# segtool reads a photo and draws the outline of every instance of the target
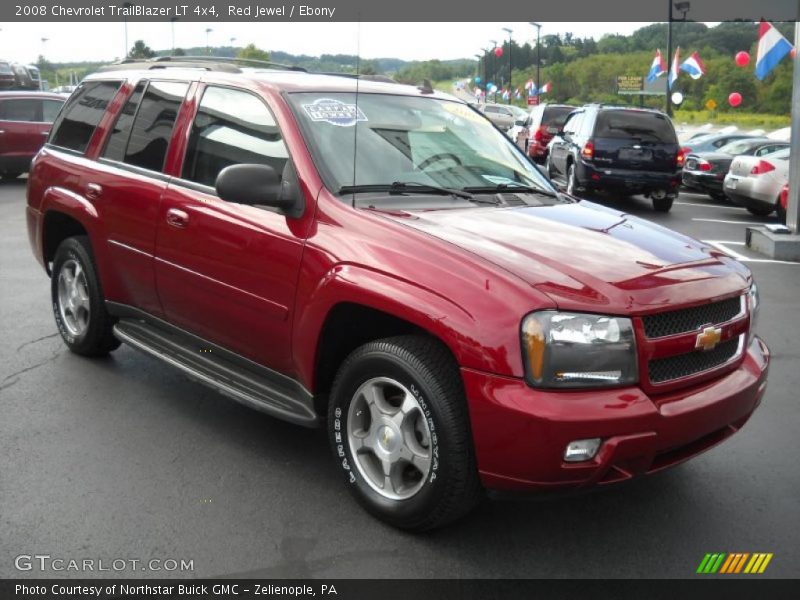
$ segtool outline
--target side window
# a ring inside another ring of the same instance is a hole
[[[102,81],[82,84],[73,94],[54,125],[50,143],[80,152],[84,152],[97,126],[114,96],[121,85],[120,81]]]
[[[181,82],[164,82],[152,81],[148,85],[140,103],[130,134],[123,161],[131,165],[154,171],[162,171],[174,125],[179,110],[190,84]]]
[[[580,128],[584,116],[584,112],[578,112],[573,114],[569,119],[564,128],[564,132],[572,135],[576,135]]]
[[[230,165],[248,163],[265,164],[271,166],[281,173],[288,159],[288,153],[277,126],[270,112],[261,100],[248,92],[211,86],[205,90],[191,131],[183,166],[182,177],[187,180],[213,187],[219,171]]]
[[[125,155],[125,151],[132,127],[134,117],[147,83],[143,81],[138,84],[122,109],[109,136],[104,150],[102,156],[111,160],[122,161]]]
[[[0,120],[22,122],[38,122],[42,120],[41,117],[42,101],[40,99],[24,98],[18,98],[16,99],[7,99],[0,102]]]
[[[45,122],[50,123],[54,122],[64,104],[64,101],[45,99],[43,102],[43,110],[42,121]]]
[[[726,144],[730,141],[734,141],[726,138],[723,138],[712,143],[712,144],[715,148],[719,148]]]

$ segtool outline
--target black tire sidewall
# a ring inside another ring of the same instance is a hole
[[[67,238],[57,249],[54,258],[51,279],[51,303],[57,327],[62,338],[67,346],[72,350],[81,354],[93,354],[103,335],[101,319],[101,312],[105,309],[101,290],[90,252],[80,238]],[[66,326],[61,315],[58,304],[58,283],[59,275],[64,264],[70,259],[76,261],[84,272],[86,281],[90,307],[89,323],[85,331],[77,336],[73,335]]]
[[[449,435],[442,418],[439,405],[444,399],[436,397],[435,393],[423,378],[413,373],[412,369],[400,358],[385,352],[371,352],[348,366],[335,386],[331,402],[328,427],[332,446],[351,491],[367,510],[398,526],[413,527],[415,523],[435,510],[443,498],[450,469],[447,459],[450,455],[448,447]],[[389,377],[399,382],[414,394],[428,421],[431,437],[432,465],[425,484],[413,497],[403,500],[391,500],[382,496],[369,485],[359,471],[354,461],[347,439],[347,417],[350,404],[357,389],[366,381],[376,377]],[[341,434],[340,438],[335,437],[337,432]]]

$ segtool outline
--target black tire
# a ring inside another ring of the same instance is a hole
[[[676,197],[672,196],[666,196],[662,198],[651,198],[652,202],[654,211],[659,212],[663,212],[665,213],[670,211],[674,201]]]
[[[779,199],[776,205],[776,209],[777,217],[780,222],[785,225],[786,223],[786,211],[781,204]]]
[[[113,335],[112,329],[115,321],[107,312],[88,237],[84,236],[77,236],[65,239],[56,250],[51,277],[51,298],[54,315],[59,332],[64,342],[71,351],[84,356],[104,356],[118,347],[120,343]],[[82,288],[88,299],[89,309],[85,327],[77,334],[72,331],[61,310],[59,296],[59,284],[61,275],[66,265],[80,265],[85,282]]]
[[[414,531],[422,531],[442,526],[463,516],[471,510],[481,497],[482,489],[479,482],[464,391],[458,367],[450,352],[437,341],[427,337],[410,335],[388,338],[368,343],[355,350],[340,367],[334,382],[328,408],[328,427],[331,446],[350,490],[360,504],[376,517],[398,528]],[[376,377],[390,378],[411,391],[430,427],[429,449],[432,459],[430,469],[417,493],[406,499],[389,499],[375,490],[362,473],[353,456],[349,439],[349,409],[360,387]]]
[[[712,199],[718,201],[722,202],[727,200],[727,197],[724,192],[710,192],[709,194]]]
[[[18,178],[22,173],[20,172],[3,172],[0,176],[4,180],[13,180]]]
[[[749,212],[755,216],[759,216],[764,217],[768,216],[775,211],[775,207],[755,207],[749,206],[746,207]]]

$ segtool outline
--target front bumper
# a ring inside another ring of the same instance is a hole
[[[523,380],[492,375],[462,368],[479,470],[484,487],[512,491],[578,487],[622,481],[640,474],[652,473],[684,461],[712,447],[731,436],[746,422],[760,402],[765,390],[770,352],[760,339],[754,338],[739,368],[713,381],[652,397],[635,387],[595,391],[557,392],[531,389]],[[562,458],[566,446],[570,441],[600,437],[604,441],[594,459],[579,463],[565,463]]]
[[[591,164],[583,160],[578,160],[576,164],[576,174],[582,187],[601,190],[606,189],[621,190],[630,193],[649,193],[655,191],[662,191],[672,195],[676,195],[681,181],[681,171],[657,171],[611,168],[606,168],[598,164]]]
[[[682,176],[682,184],[688,188],[700,190],[706,192],[723,192],[723,174],[706,172],[690,171],[684,170]]]

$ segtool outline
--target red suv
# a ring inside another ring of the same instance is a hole
[[[0,92],[0,177],[12,179],[28,171],[32,159],[43,145],[50,131],[53,122],[65,101],[63,96],[42,92],[21,91],[17,92]]]
[[[87,77],[65,106],[29,177],[27,219],[32,250],[51,278],[53,313],[63,340],[72,351],[87,356],[105,355],[124,342],[245,404],[300,425],[327,427],[334,457],[349,489],[369,511],[395,526],[422,531],[465,515],[485,489],[532,490],[607,484],[674,465],[716,445],[743,426],[760,402],[766,385],[769,351],[754,333],[758,296],[749,269],[714,248],[631,216],[558,193],[518,147],[466,104],[431,89],[271,68],[241,68],[226,64],[156,62],[116,67]]]

